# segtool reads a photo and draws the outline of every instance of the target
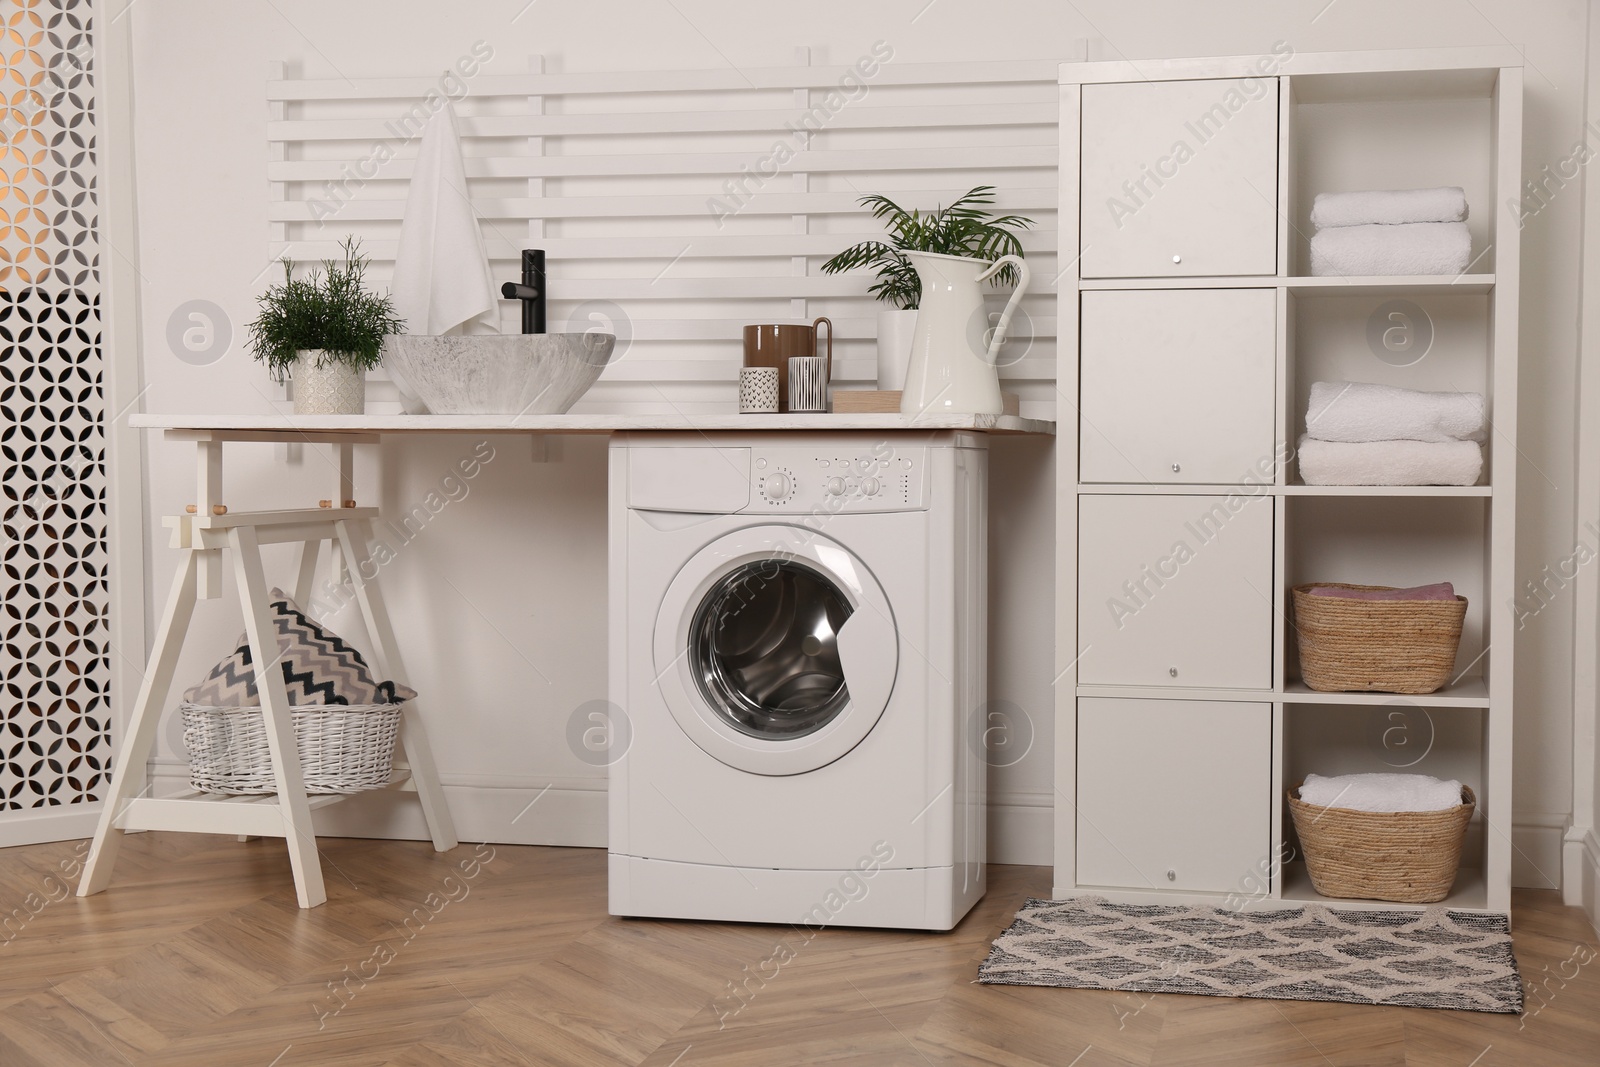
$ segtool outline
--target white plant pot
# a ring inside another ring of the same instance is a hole
[[[887,308],[877,311],[877,385],[880,390],[902,391],[904,387],[912,349],[912,344],[918,311]]]
[[[329,360],[317,365],[322,350],[301,351],[292,371],[294,413],[298,415],[359,415],[364,413],[365,372],[340,361]]]

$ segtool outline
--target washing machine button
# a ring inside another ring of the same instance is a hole
[[[763,480],[762,485],[763,492],[769,500],[778,501],[786,499],[792,491],[792,484],[788,475],[780,472],[769,475]]]

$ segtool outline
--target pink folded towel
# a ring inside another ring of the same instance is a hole
[[[1407,588],[1360,590],[1331,587],[1315,587],[1309,590],[1308,595],[1371,601],[1445,601],[1454,600],[1456,595],[1451,583],[1444,582]]]

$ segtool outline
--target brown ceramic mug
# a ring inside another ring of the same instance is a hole
[[[824,354],[827,358],[827,380],[832,380],[831,358],[832,354],[833,328],[831,321],[825,317],[819,317],[810,324],[768,324],[748,325],[743,328],[743,367],[772,367],[778,371],[779,393],[779,411],[790,412],[787,362],[790,357]],[[819,354],[817,332],[821,326],[826,326],[827,342],[825,352]]]

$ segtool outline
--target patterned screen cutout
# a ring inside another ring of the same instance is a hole
[[[0,811],[70,804],[97,799],[110,766],[104,420],[100,326],[90,3],[86,0],[0,0],[0,149],[0,461]]]

